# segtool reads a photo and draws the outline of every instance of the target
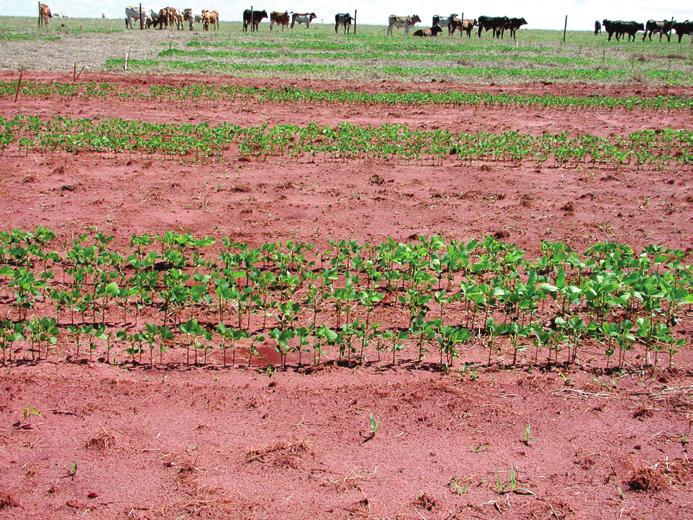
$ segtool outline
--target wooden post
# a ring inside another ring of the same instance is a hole
[[[77,65],[75,61],[74,65],[73,70],[72,82],[74,83],[76,81],[77,69]]]
[[[144,23],[143,16],[142,5],[140,2],[139,7],[139,13],[140,25],[140,29],[143,30],[144,28]]]
[[[464,33],[463,27],[464,25],[464,11],[462,11],[461,14],[460,37],[463,37]]]
[[[15,103],[17,103],[18,98],[21,87],[23,74],[23,69],[20,69],[19,73],[19,77],[16,89],[14,100]]]
[[[130,51],[126,52],[125,59],[124,70],[127,71],[128,69],[129,52]]]
[[[41,23],[41,4],[39,0],[38,5],[38,26],[40,29]]]
[[[566,15],[565,18],[564,28],[563,35],[563,43],[567,42],[566,41],[566,35],[568,19],[568,15]]]
[[[354,28],[353,32],[355,36],[356,35],[357,27],[357,14],[358,10],[356,9],[355,8],[354,21]]]
[[[250,31],[253,32],[254,30],[254,6],[251,5],[250,14]]]

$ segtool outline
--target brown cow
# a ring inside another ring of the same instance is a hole
[[[169,27],[173,28],[175,24],[179,29],[183,29],[183,19],[182,15],[179,16],[177,9],[172,7],[165,7],[159,11],[159,15],[158,19],[159,23],[159,29],[163,29],[165,27]]]
[[[282,12],[284,13],[274,11],[270,13],[270,30],[273,30],[273,25],[277,24],[282,26],[282,30],[286,29],[289,25],[290,17],[288,12]]]
[[[47,26],[49,18],[52,18],[52,14],[50,8],[47,4],[39,3],[39,11],[38,26],[41,27],[41,25]]]
[[[215,10],[211,11],[207,10],[202,10],[202,17],[203,29],[208,32],[210,24],[214,30],[219,30],[219,13]]]
[[[478,23],[476,19],[465,19],[463,20],[456,20],[456,23],[453,29],[459,29],[461,37],[465,32],[470,39],[472,30],[476,27]]]
[[[415,31],[413,34],[414,37],[437,37],[437,35],[443,31],[442,27],[439,25],[435,25],[429,29],[428,28]]]

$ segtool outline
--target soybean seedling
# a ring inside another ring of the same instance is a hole
[[[380,421],[371,413],[369,416],[369,431],[368,435],[364,437],[363,444],[373,439],[377,433],[380,427]]]
[[[531,423],[528,423],[523,433],[523,437],[522,441],[526,446],[530,446],[530,443],[537,440],[537,439],[533,438],[532,435]]]
[[[19,429],[28,430],[32,428],[31,417],[40,417],[42,412],[33,406],[29,406],[22,409],[21,415],[21,419],[17,420],[13,425],[15,428]]]

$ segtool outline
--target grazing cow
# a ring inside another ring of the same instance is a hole
[[[523,18],[509,18],[507,23],[503,27],[501,34],[501,38],[503,38],[503,34],[506,29],[510,31],[510,37],[516,39],[517,30],[521,28],[522,25],[526,25],[527,21]]]
[[[405,35],[408,35],[409,29],[421,21],[418,15],[404,16],[390,15],[388,19],[388,27],[387,34],[391,36],[393,35],[393,28],[404,28]]]
[[[339,13],[335,15],[335,33],[337,33],[340,25],[343,27],[345,35],[350,33],[350,32],[353,19],[350,13]]]
[[[50,8],[47,4],[39,3],[39,11],[38,26],[41,27],[42,25],[47,26],[48,24],[48,20],[53,17]]]
[[[288,11],[282,12],[278,12],[274,11],[270,13],[270,30],[273,30],[273,25],[281,25],[283,30],[289,26],[290,17]]]
[[[140,22],[140,12],[139,7],[130,6],[125,8],[125,18],[126,28],[132,29],[134,26],[134,22]],[[146,19],[146,15],[147,11],[143,6],[142,11],[142,18]]]
[[[300,25],[304,23],[308,29],[310,24],[313,20],[317,18],[316,13],[310,12],[312,13],[293,13],[291,23],[291,28],[293,28],[296,24]]]
[[[219,30],[220,14],[215,10],[202,10],[202,22],[204,31],[208,31],[210,24],[214,30]]]
[[[437,37],[437,35],[444,31],[440,25],[435,25],[428,29],[421,29],[414,32],[413,35],[415,37]]]
[[[498,17],[480,16],[478,19],[478,37],[481,37],[482,32],[492,30],[494,38],[501,37],[503,32],[504,28],[509,21],[508,17]]]
[[[673,23],[673,28],[676,33],[678,37],[678,43],[681,43],[683,35],[689,35],[693,34],[693,22],[687,20],[684,22],[677,22]]]
[[[597,35],[601,33],[602,26],[600,22],[597,20],[594,25],[594,34]]]
[[[251,32],[259,31],[259,25],[263,19],[268,18],[267,12],[264,10],[259,11],[257,10],[252,11],[246,8],[243,13],[243,31],[246,33],[249,25],[251,28]]]
[[[459,18],[457,14],[452,14],[448,16],[434,15],[432,21],[432,27],[438,26],[443,27],[447,27],[448,31],[448,35],[453,34],[455,30],[457,22]]]
[[[644,41],[649,35],[649,40],[652,41],[652,33],[659,33],[659,41],[661,42],[663,34],[667,37],[667,41],[670,42],[671,30],[672,30],[673,22],[668,20],[647,20],[645,27],[645,31],[642,40]]]

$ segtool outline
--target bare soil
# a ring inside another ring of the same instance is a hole
[[[292,369],[269,376],[253,369],[131,369],[51,361],[3,369],[0,380],[0,518],[359,518],[647,518],[684,519],[693,499],[689,454],[692,366],[685,352],[676,370],[611,374],[588,370],[473,369],[446,374],[402,366],[347,368],[330,365],[309,374]],[[364,161],[310,163],[277,158],[246,162],[233,155],[207,162],[122,154],[23,154],[5,150],[0,163],[0,220],[3,228],[51,226],[65,241],[91,224],[125,239],[132,233],[172,230],[230,236],[254,244],[272,240],[312,240],[322,244],[333,239],[380,240],[388,236],[403,240],[421,233],[464,239],[494,234],[536,253],[542,239],[561,240],[581,249],[597,240],[614,240],[640,247],[653,242],[684,249],[691,246],[691,170],[683,166],[664,169],[606,168],[561,168],[548,164],[493,162],[464,164],[451,160],[438,165]],[[277,105],[244,107],[233,103],[136,107],[108,100],[0,100],[0,114],[32,113],[186,121],[283,122],[394,121],[463,130],[474,117],[478,128],[541,131],[621,132],[660,125],[690,127],[685,115],[621,111],[501,110],[441,109],[418,114],[403,108]],[[381,421],[377,433],[369,435],[369,414]],[[34,406],[41,414],[24,418],[22,411]],[[527,92],[555,87],[525,86]]]

